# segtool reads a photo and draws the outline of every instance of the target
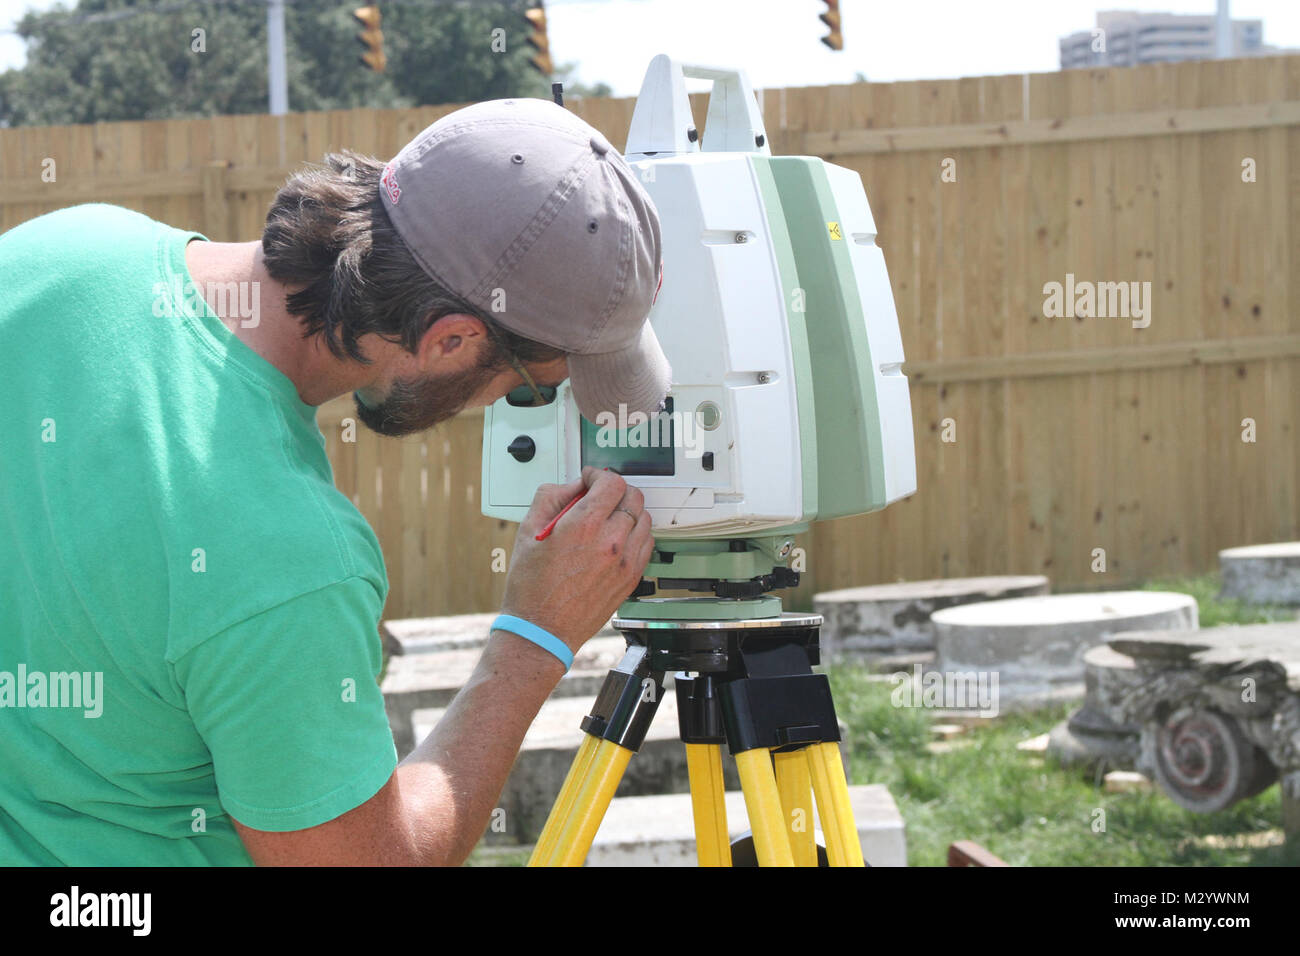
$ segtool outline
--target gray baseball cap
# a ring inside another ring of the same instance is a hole
[[[661,280],[662,243],[657,210],[626,161],[597,130],[564,108],[546,100],[523,98],[484,102],[453,112],[424,129],[385,167],[379,192],[392,223],[420,265],[436,281],[490,315],[509,331],[567,352],[572,390],[581,415],[593,422],[601,411],[656,412],[668,391],[672,371],[647,319]]]

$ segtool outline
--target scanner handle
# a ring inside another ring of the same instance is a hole
[[[683,63],[661,53],[649,65],[635,106],[624,155],[630,161],[701,152],[700,137],[695,129],[685,84],[685,78],[712,80],[710,95],[706,123],[708,136],[704,151],[727,152],[747,152],[771,156],[761,113],[744,70]]]

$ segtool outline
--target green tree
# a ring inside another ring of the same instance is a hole
[[[263,0],[198,0],[184,4],[162,0],[81,0],[75,7],[25,15],[16,28],[28,45],[26,67],[0,74],[0,125],[58,124],[266,112],[267,99],[266,9]],[[469,101],[500,97],[549,95],[547,81],[528,65],[527,27],[516,0],[468,5],[408,2],[381,7],[388,69],[375,75],[359,63],[358,25],[350,16],[357,3],[303,0],[286,6],[289,107],[295,111],[363,107],[391,107]]]
[[[384,9],[385,46],[389,57],[389,70],[400,94],[417,104],[460,102],[516,96],[549,96],[549,82],[527,62],[534,51],[527,45],[528,27],[518,4],[477,4],[471,7],[433,7],[411,2]]]

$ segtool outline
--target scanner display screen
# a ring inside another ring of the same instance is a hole
[[[601,469],[608,468],[623,476],[671,476],[675,474],[674,453],[675,440],[672,397],[668,397],[663,411],[649,417],[628,415],[624,421],[597,425],[581,417],[581,464]]]

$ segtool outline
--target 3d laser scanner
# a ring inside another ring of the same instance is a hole
[[[674,371],[665,410],[648,418],[613,409],[598,422],[582,420],[564,382],[547,405],[537,406],[526,388],[494,404],[486,413],[482,482],[483,513],[521,521],[539,484],[576,479],[584,465],[610,466],[643,491],[659,550],[647,574],[713,591],[719,596],[757,596],[790,580],[780,572],[793,536],[814,520],[872,512],[916,491],[912,417],[897,315],[872,213],[858,174],[814,157],[772,157],[758,106],[743,71],[687,66],[661,55],[651,62],[635,107],[625,153],[660,212],[664,282],[649,319]],[[684,78],[713,80],[703,138],[694,127]]]

